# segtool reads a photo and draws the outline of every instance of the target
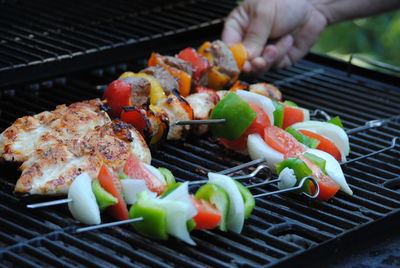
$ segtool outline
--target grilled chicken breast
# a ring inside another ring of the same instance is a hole
[[[102,126],[98,126],[84,134],[77,134],[71,138],[70,142],[66,143],[56,135],[48,134],[46,139],[52,142],[47,143],[42,147],[38,146],[31,157],[21,165],[22,174],[16,185],[15,192],[20,194],[25,193],[47,195],[63,195],[67,193],[70,185],[76,176],[87,171],[92,178],[96,178],[103,162],[105,163],[116,172],[120,171],[129,155],[131,153],[146,163],[150,163],[151,159],[149,148],[140,133],[131,126],[120,121],[114,121]]]
[[[111,122],[109,116],[101,108],[102,102],[98,99],[85,101],[74,103],[69,106],[63,105],[58,105],[54,111],[46,111],[33,116],[26,116],[18,119],[0,135],[0,157],[8,161],[13,161],[22,162],[28,160],[33,154],[39,143],[42,148],[47,143],[51,144],[54,140],[49,137],[57,137],[63,140],[68,140],[75,135],[85,133],[97,127]]]
[[[59,104],[54,111],[46,111],[33,116],[26,116],[18,119],[0,135],[0,158],[10,161],[23,162],[20,168],[22,173],[16,185],[15,192],[20,193],[55,195],[66,194],[73,179],[78,175],[86,171],[93,177],[97,177],[101,164],[105,163],[117,172],[122,168],[129,154],[132,153],[145,163],[150,163],[151,157],[149,149],[142,136],[131,126],[119,121],[111,121],[106,112],[101,109],[102,102],[98,99],[74,103],[69,106]]]

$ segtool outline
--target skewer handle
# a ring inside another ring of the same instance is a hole
[[[136,218],[120,221],[114,222],[102,224],[91,226],[80,228],[76,229],[75,232],[78,233],[95,230],[98,229],[110,227],[122,225],[135,222],[142,221],[143,219],[143,217],[138,217],[140,218]]]
[[[194,125],[211,124],[216,124],[225,123],[226,121],[226,119],[210,119],[208,120],[184,120],[178,121],[173,124],[178,125]]]
[[[55,200],[46,202],[39,203],[33,204],[31,204],[27,205],[27,208],[37,208],[51,206],[62,204],[68,203],[72,201],[72,199],[68,198],[64,199]]]
[[[256,195],[253,195],[254,197],[255,198],[273,195],[276,194],[284,193],[285,192],[289,192],[301,189],[306,181],[309,180],[314,184],[315,188],[315,192],[313,195],[303,192],[301,193],[309,197],[314,199],[319,195],[320,189],[318,184],[316,180],[312,177],[304,177],[297,186],[285,189],[278,190],[273,192],[269,192]]]

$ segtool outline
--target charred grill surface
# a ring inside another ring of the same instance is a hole
[[[400,173],[399,146],[391,150],[369,158],[343,166],[346,177],[354,193],[353,197],[340,193],[328,202],[313,201],[299,195],[289,194],[258,199],[254,213],[246,223],[242,235],[217,231],[199,231],[192,233],[198,247],[190,247],[172,238],[167,241],[155,241],[141,236],[128,226],[118,227],[78,235],[72,232],[79,225],[64,206],[32,211],[25,209],[24,204],[33,200],[23,200],[12,193],[18,175],[17,166],[7,163],[0,163],[0,212],[2,216],[0,220],[0,257],[4,265],[15,263],[24,267],[85,265],[90,266],[158,266],[162,267],[177,266],[242,266],[257,267],[261,265],[273,266],[306,259],[316,252],[329,255],[329,248],[363,237],[367,240],[369,232],[389,227],[400,218]],[[262,79],[279,85],[285,97],[308,109],[322,109],[332,115],[340,115],[347,129],[363,125],[366,121],[379,118],[390,118],[399,114],[400,91],[398,87],[362,76],[354,75],[348,76],[339,63],[329,60],[330,67],[314,62],[327,60],[313,55],[312,61],[306,60],[288,69],[269,73]],[[126,70],[140,70],[143,66],[122,64],[32,84],[16,85],[2,90],[0,100],[0,131],[5,130],[17,117],[53,109],[57,104],[69,103],[101,96],[104,86]],[[168,167],[180,180],[202,180],[207,171],[218,171],[248,161],[247,157],[224,149],[209,136],[197,137],[190,136],[184,141],[168,142],[157,148],[152,149],[153,165]],[[383,126],[350,135],[351,149],[350,159],[375,151],[390,145],[392,136],[400,136],[400,123],[398,118],[393,118]],[[263,188],[255,188],[254,194],[275,190],[274,185]],[[103,221],[113,221],[106,217]]]

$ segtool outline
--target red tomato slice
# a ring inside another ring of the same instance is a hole
[[[104,93],[103,98],[107,100],[107,104],[111,109],[108,113],[113,117],[119,117],[120,114],[122,110],[122,106],[132,106],[131,95],[132,90],[130,84],[124,81],[120,80],[115,80],[105,89]]]
[[[131,177],[133,179],[141,179],[145,180],[146,184],[146,185],[150,191],[155,192],[159,195],[163,193],[165,191],[166,185],[164,184],[144,166],[140,160],[132,154],[130,154],[128,158],[124,167],[124,173]]]
[[[299,122],[303,122],[305,120],[304,116],[304,112],[302,109],[295,107],[290,106],[288,105],[284,105],[284,116],[282,128],[285,129],[290,126],[294,124]]]
[[[267,144],[272,148],[277,151],[285,155],[285,158],[292,157],[305,152],[304,146],[300,143],[291,135],[282,129],[275,126],[271,126],[264,129],[264,139]]]
[[[329,176],[325,175],[321,169],[315,164],[304,156],[299,156],[299,158],[303,160],[306,164],[312,171],[312,176],[318,181],[318,185],[320,189],[319,196],[318,194],[317,198],[325,201],[330,199],[331,198],[338,192],[340,188]],[[314,194],[315,191],[315,186],[311,182],[310,186],[311,190]]]
[[[299,129],[298,131],[302,133],[303,135],[319,140],[320,142],[317,148],[318,149],[326,152],[330,154],[337,160],[340,162],[342,160],[341,158],[341,154],[339,150],[335,144],[330,140],[318,134],[311,131]]]
[[[148,129],[148,125],[146,119],[145,119],[143,114],[138,110],[137,109],[135,110],[125,112],[123,109],[121,115],[121,120],[134,126],[136,130],[137,130],[144,136],[145,131]]]
[[[108,169],[106,165],[102,164],[98,177],[99,182],[102,187],[111,194],[118,199],[118,203],[114,205],[107,208],[107,210],[111,216],[119,220],[125,220],[129,219],[129,213],[127,207],[127,206],[115,184],[113,180],[114,180],[114,176],[112,172]]]
[[[222,215],[214,205],[207,201],[202,199],[197,199],[192,196],[191,197],[193,202],[198,213],[193,217],[194,221],[196,222],[196,226],[195,229],[213,229],[219,226],[220,223],[222,218]]]
[[[227,148],[232,149],[238,151],[243,151],[247,149],[247,143],[248,135],[252,134],[256,134],[256,133],[262,136],[265,128],[271,126],[270,121],[268,116],[262,108],[254,104],[249,104],[254,111],[256,112],[257,116],[250,126],[248,128],[238,139],[234,140],[229,140],[221,138],[219,139],[222,144]]]

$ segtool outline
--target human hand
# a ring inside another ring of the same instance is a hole
[[[317,40],[320,34],[328,24],[326,16],[318,8],[317,0],[246,0],[230,13],[226,21],[222,35],[222,40],[229,45],[243,42],[248,52],[248,58],[243,67],[243,72],[261,73],[267,71],[270,67],[279,68],[286,67],[291,65],[303,57],[309,50]],[[267,40],[275,39],[273,43],[267,44]]]

